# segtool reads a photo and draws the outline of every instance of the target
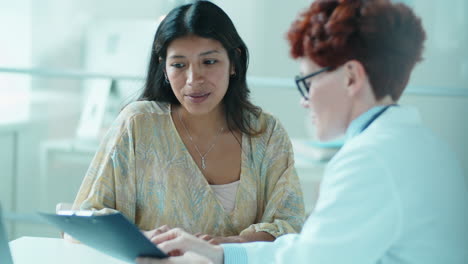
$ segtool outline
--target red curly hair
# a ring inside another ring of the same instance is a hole
[[[356,60],[362,63],[367,74],[376,99],[380,99],[387,95],[391,96],[394,101],[398,100],[407,84],[412,70],[417,62],[422,61],[423,44],[426,36],[420,20],[409,7],[401,3],[395,4],[387,0],[315,0],[309,8],[302,13],[292,25],[287,35],[291,49],[290,53],[293,58],[307,57],[320,66],[338,67],[350,60]]]

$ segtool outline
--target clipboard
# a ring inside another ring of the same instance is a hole
[[[60,215],[43,213],[39,213],[46,221],[62,230],[84,244],[110,256],[133,264],[137,257],[143,257],[164,258],[169,257],[159,249],[148,239],[143,235],[139,229],[120,213],[115,213],[107,215],[83,215],[78,212],[65,215]]]

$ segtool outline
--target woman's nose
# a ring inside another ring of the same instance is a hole
[[[187,82],[189,85],[200,84],[204,82],[204,77],[202,72],[199,68],[195,66],[191,66],[188,72],[186,73],[188,74],[187,78]]]

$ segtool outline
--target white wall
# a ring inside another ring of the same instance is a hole
[[[468,10],[468,2],[465,0],[451,0],[450,2],[438,1],[430,1],[429,5],[427,0],[413,0],[413,4],[417,13],[421,15],[424,27],[427,32],[427,36],[426,47],[424,55],[425,59],[416,69],[413,76],[413,85],[446,88],[450,87],[468,89],[468,18],[467,14]]]
[[[297,73],[297,65],[290,59],[285,35],[298,11],[308,6],[311,1],[305,0],[286,1],[278,0],[264,0],[258,1],[241,0],[237,1],[213,1],[225,10],[228,15],[230,16],[237,28],[239,33],[246,43],[251,53],[250,67],[249,71],[252,76],[269,76],[289,78],[293,78]]]
[[[31,31],[31,0],[19,0],[17,1],[0,1],[0,67],[14,66],[21,67],[29,67],[31,64]],[[0,123],[5,123],[27,119],[29,112],[29,103],[30,77],[11,74],[0,74]],[[13,26],[16,30],[10,30]]]

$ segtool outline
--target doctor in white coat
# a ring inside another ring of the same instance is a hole
[[[459,264],[468,263],[468,190],[461,168],[454,153],[423,124],[417,109],[397,103],[408,81],[413,67],[421,59],[425,34],[420,20],[408,6],[384,0],[317,0],[296,19],[288,33],[292,57],[298,59],[301,65],[301,76],[295,79],[303,98],[301,103],[308,108],[319,139],[326,140],[345,135],[346,143],[328,164],[320,188],[320,195],[315,209],[306,222],[300,234],[285,235],[272,242],[262,242],[214,246],[179,229],[166,230],[152,239],[162,250],[176,256],[165,260],[139,259],[138,263],[292,263],[329,264],[348,263],[371,264],[422,263],[427,264],[454,263]]]

